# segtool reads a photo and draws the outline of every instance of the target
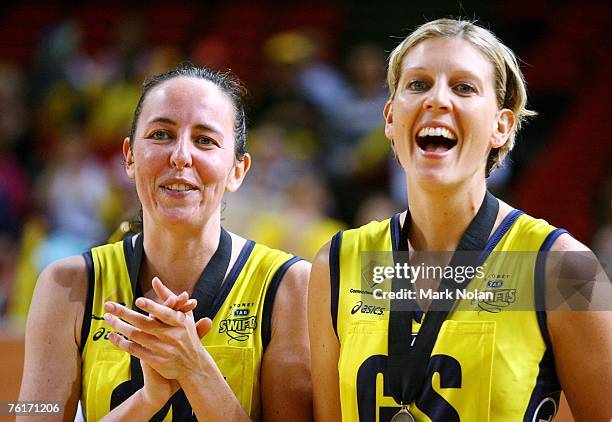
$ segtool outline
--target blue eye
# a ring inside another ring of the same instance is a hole
[[[423,91],[427,89],[428,87],[427,83],[421,80],[414,80],[409,83],[408,88],[413,91]]]
[[[467,83],[459,83],[461,84],[457,84],[454,88],[459,94],[464,94],[464,95],[468,94],[477,93],[476,88],[471,85]]]
[[[168,133],[165,131],[161,130],[157,130],[150,135],[151,138],[155,140],[167,140],[170,138]]]
[[[205,146],[211,146],[213,145],[218,146],[218,143],[213,139],[209,137],[203,136],[201,137],[196,138],[195,142],[200,145]]]

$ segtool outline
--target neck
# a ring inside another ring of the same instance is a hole
[[[484,178],[480,184],[465,185],[442,191],[429,191],[412,184],[408,183],[408,198],[411,217],[410,236],[410,243],[415,250],[445,251],[455,251],[463,235],[480,208],[486,192],[486,186]]]
[[[143,219],[144,239],[144,254],[140,280],[145,296],[151,289],[152,278],[156,276],[171,290],[177,294],[186,291],[191,294],[201,274],[218,247],[221,227],[219,216],[213,215],[204,225],[197,227],[188,227],[179,230],[175,227],[170,228],[156,223],[145,215]]]

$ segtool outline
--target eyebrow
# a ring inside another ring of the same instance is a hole
[[[477,80],[481,80],[481,78],[474,73],[466,69],[458,69],[452,72],[460,75],[469,77]],[[410,72],[429,71],[429,69],[417,66],[411,66],[409,67],[405,67],[402,71],[402,73],[407,71]]]
[[[215,127],[208,124],[203,124],[201,123],[194,126],[193,128],[198,130],[214,132],[220,136],[222,136],[222,132]],[[176,126],[176,122],[170,118],[164,117],[158,117],[149,121],[149,124],[157,123],[168,124],[166,125]]]

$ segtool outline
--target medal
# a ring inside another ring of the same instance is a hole
[[[410,412],[408,411],[407,406],[403,405],[399,411],[395,414],[391,420],[391,422],[416,422],[414,418]]]

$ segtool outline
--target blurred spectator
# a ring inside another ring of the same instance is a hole
[[[388,98],[388,94],[385,87],[385,74],[386,68],[384,51],[380,47],[370,44],[361,44],[352,48],[348,53],[346,63],[347,77],[332,66],[313,57],[310,61],[302,64],[299,78],[297,82],[302,95],[317,106],[325,123],[321,136],[322,147],[317,156],[319,161],[323,163],[327,176],[330,180],[333,194],[338,198],[339,216],[344,220],[352,222],[357,209],[366,196],[370,194],[372,185],[386,186],[388,178],[386,159],[390,153],[389,145],[384,136],[382,111]]]
[[[388,94],[385,85],[385,76],[386,68],[384,51],[375,45],[363,44],[352,48],[347,57],[346,68],[349,75],[348,80],[332,66],[320,62],[316,62],[304,65],[300,73],[298,82],[301,91],[305,97],[316,105],[332,130],[331,141],[349,145],[373,128],[381,124],[382,120],[382,110],[388,98]]]
[[[50,232],[48,243],[51,247],[45,247],[40,251],[41,257],[40,268],[43,268],[55,259],[79,253],[92,245],[105,240],[107,235],[100,213],[103,205],[109,194],[109,184],[107,170],[91,153],[88,139],[81,130],[74,130],[64,134],[56,146],[52,159],[40,181],[41,196],[48,216]]]
[[[0,20],[5,29],[0,52],[22,68],[0,64],[0,315],[12,290],[11,314],[25,316],[38,268],[53,259],[104,240],[122,220],[132,217],[139,208],[132,183],[125,178],[120,152],[122,139],[128,132],[142,77],[171,68],[184,59],[223,70],[231,69],[246,81],[251,95],[248,122],[252,130],[248,145],[255,162],[238,196],[228,195],[223,215],[228,228],[310,258],[319,243],[338,228],[389,215],[408,205],[388,198],[406,199],[404,174],[398,171],[383,129],[382,109],[387,99],[385,84],[385,51],[373,42],[393,48],[392,36],[423,20],[411,12],[384,11],[395,6],[320,2],[254,3],[245,1],[199,5],[183,2],[130,5],[93,1],[70,7],[66,4],[10,6]],[[605,43],[584,43],[585,39],[605,39],[611,10],[602,3],[567,2],[552,11],[543,3],[526,8],[476,3],[477,9],[465,14],[485,17],[483,23],[510,30],[526,23],[527,30],[516,34],[511,44],[524,60],[532,107],[541,114],[528,125],[508,164],[488,178],[488,187],[502,199],[512,194],[525,211],[547,216],[546,210],[556,210],[550,221],[585,236],[596,251],[608,250],[611,236],[608,193],[606,213],[595,221],[587,212],[601,180],[609,143],[604,140],[609,64]],[[426,7],[430,18],[459,12],[437,3]],[[573,207],[554,206],[559,189],[570,189]],[[581,15],[579,31],[569,24]],[[568,171],[572,177],[546,177]],[[595,148],[582,150],[584,138]],[[31,180],[39,180],[38,189],[31,188]]]
[[[302,96],[297,87],[298,72],[303,61],[308,59],[314,52],[315,46],[302,34],[298,32],[288,32],[274,35],[267,40],[263,48],[265,63],[265,72],[262,77],[262,83],[255,92],[251,116],[254,121],[265,122],[270,121],[282,126],[288,134],[287,138],[294,142],[294,147],[299,148],[312,159],[319,148],[320,142],[318,135],[321,117],[312,103]]]
[[[374,193],[365,200],[361,205],[355,216],[355,225],[359,226],[364,225],[371,221],[381,221],[398,212],[403,211],[403,208],[398,206],[396,202],[391,199],[391,197],[385,194],[378,193]]]
[[[21,234],[23,220],[28,212],[29,199],[29,176],[16,153],[25,131],[27,115],[23,100],[23,79],[18,69],[10,65],[0,64],[0,316],[4,314],[11,290],[15,269],[15,264],[18,254],[18,241]]]
[[[276,211],[265,209],[254,212],[251,221],[250,229],[246,231],[252,238],[271,247],[282,248],[312,262],[317,251],[338,231],[346,228],[342,222],[328,217],[331,197],[322,180],[311,173],[296,179],[287,186],[285,192],[286,198],[285,207]]]

